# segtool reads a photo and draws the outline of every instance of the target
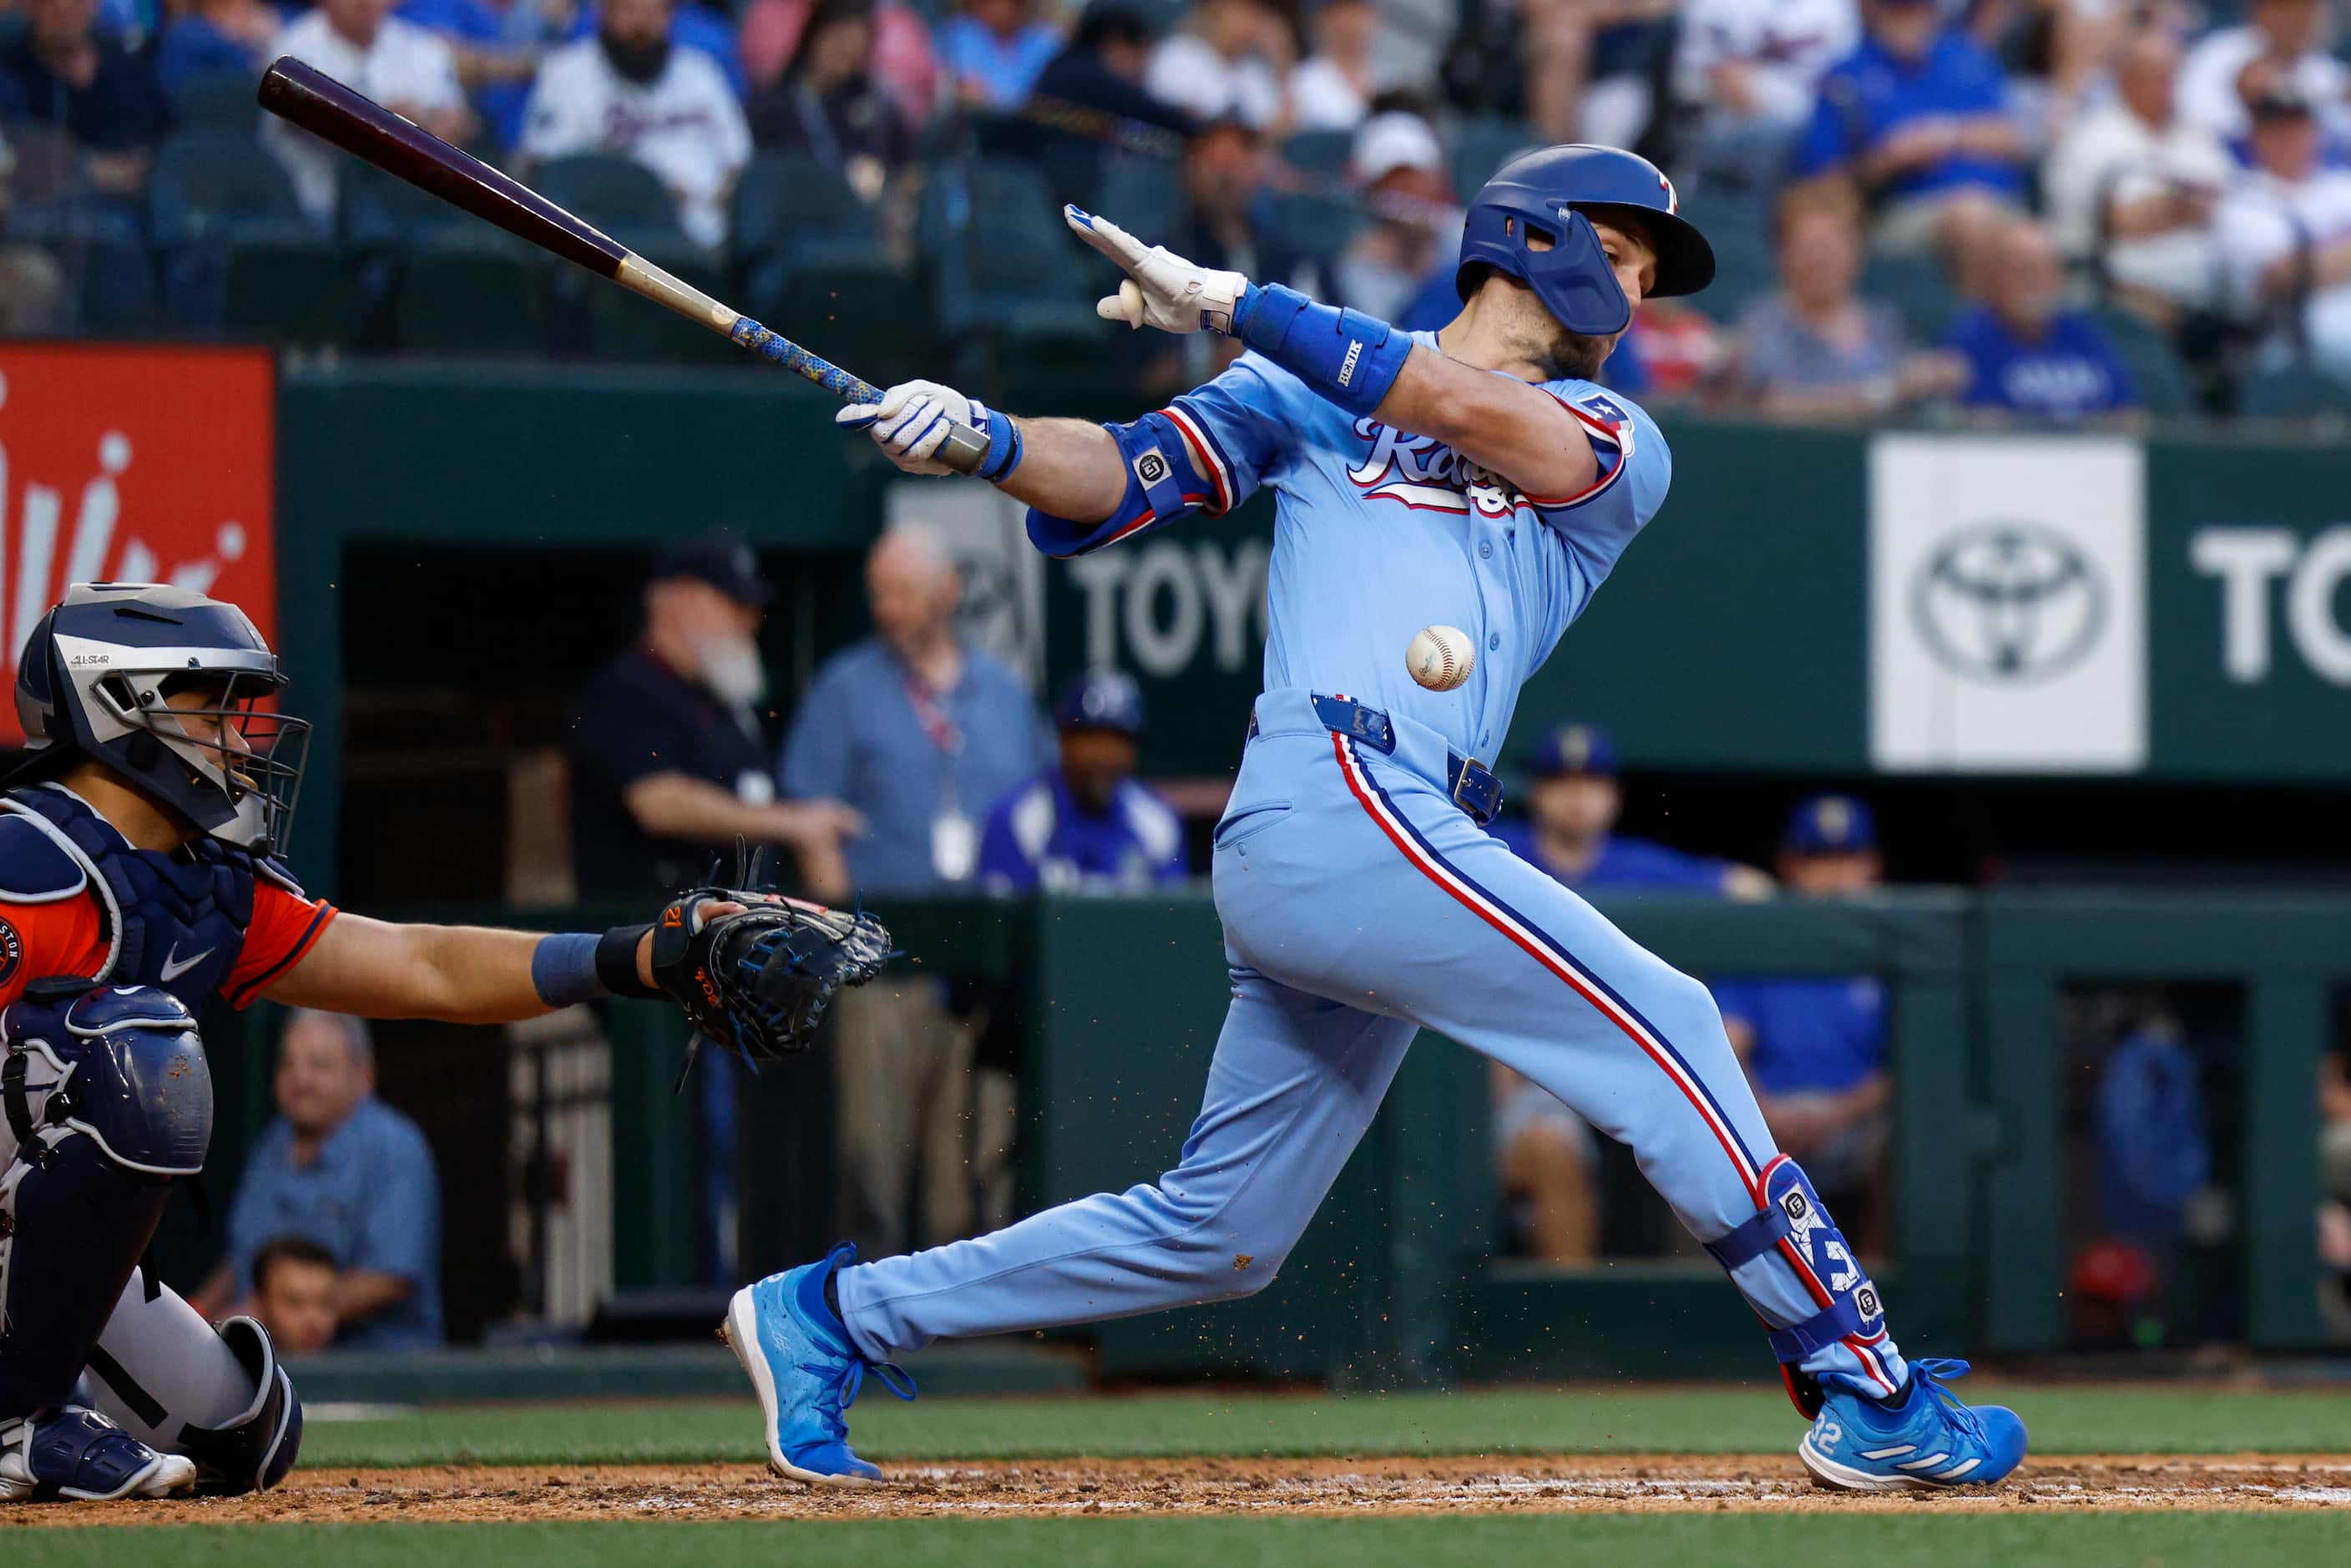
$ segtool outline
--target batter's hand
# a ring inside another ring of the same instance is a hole
[[[950,387],[926,381],[913,381],[888,387],[879,403],[846,405],[835,413],[836,424],[847,430],[866,430],[897,468],[915,475],[947,475],[956,471],[934,458],[956,423],[985,432],[989,415],[982,404]]]
[[[1099,300],[1096,310],[1102,318],[1136,328],[1147,325],[1182,335],[1206,330],[1231,334],[1233,311],[1249,283],[1243,274],[1203,268],[1159,246],[1147,247],[1112,222],[1069,204],[1064,209],[1065,221],[1087,244],[1119,266],[1128,275],[1116,294]]]

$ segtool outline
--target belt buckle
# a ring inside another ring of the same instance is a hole
[[[1457,758],[1459,766],[1456,768],[1449,794],[1453,803],[1482,826],[1490,821],[1494,814],[1493,809],[1465,798],[1464,790],[1473,783],[1472,769],[1490,779],[1492,774],[1473,758]],[[1479,794],[1485,795],[1482,788]]]

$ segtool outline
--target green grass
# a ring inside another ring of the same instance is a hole
[[[262,1563],[332,1563],[335,1568],[467,1568],[559,1562],[566,1568],[709,1568],[733,1563],[875,1564],[893,1568],[1051,1564],[1056,1568],[1283,1568],[1332,1562],[1353,1568],[1493,1568],[1499,1563],[1604,1564],[1608,1568],[1686,1568],[1688,1564],[1829,1562],[1889,1568],[2063,1562],[2069,1568],[2177,1568],[2226,1562],[2263,1564],[2340,1561],[2344,1521],[2324,1514],[2023,1513],[1938,1517],[1923,1507],[1917,1515],[1631,1515],[993,1521],[757,1523],[630,1522],[526,1525],[264,1525],[12,1531],[6,1542],[10,1568],[104,1563],[112,1568],[248,1568]]]
[[[1792,1448],[1801,1426],[1777,1389],[1746,1386],[1332,1396],[1155,1394],[1034,1399],[936,1399],[907,1405],[876,1396],[858,1404],[852,1419],[860,1450],[881,1461],[998,1458],[1525,1454],[1604,1452],[1774,1453]],[[756,1461],[761,1457],[756,1406],[747,1395],[738,1401],[428,1407],[413,1417],[311,1425],[301,1457],[306,1467],[416,1465],[455,1461],[516,1463]],[[2335,1393],[2101,1386],[2020,1387],[1988,1385],[1965,1390],[1978,1401],[2011,1403],[2027,1418],[2035,1454],[2241,1451],[2351,1453],[2351,1401]]]

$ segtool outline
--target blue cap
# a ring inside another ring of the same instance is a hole
[[[1062,692],[1054,707],[1054,718],[1060,727],[1111,730],[1136,737],[1144,727],[1143,696],[1135,681],[1123,672],[1109,670],[1090,673],[1071,683]]]
[[[1799,805],[1789,820],[1782,837],[1782,849],[1788,852],[1804,855],[1870,852],[1877,848],[1874,817],[1867,806],[1858,800],[1843,794],[1825,794],[1808,799]]]
[[[655,581],[687,578],[704,582],[739,604],[765,608],[773,601],[773,590],[761,574],[756,555],[748,544],[729,531],[716,530],[672,543],[656,553],[649,577]]]
[[[1538,778],[1553,778],[1578,774],[1613,778],[1618,773],[1618,756],[1609,734],[1595,725],[1579,722],[1566,725],[1546,734],[1541,740],[1531,760],[1531,769]]]

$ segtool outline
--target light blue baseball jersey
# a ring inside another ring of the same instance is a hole
[[[1634,536],[1663,503],[1670,480],[1670,452],[1646,413],[1593,382],[1570,379],[1542,384],[1573,418],[1562,423],[1562,439],[1586,439],[1600,460],[1599,476],[1579,495],[1531,498],[1444,444],[1337,409],[1280,367],[1252,352],[1165,410],[1203,486],[1185,487],[1210,514],[1226,512],[1265,485],[1278,493],[1263,685],[1342,695],[1436,728],[1458,752],[1489,760],[1500,753],[1520,691],[1587,603]],[[1454,692],[1429,692],[1409,678],[1404,654],[1412,636],[1429,624],[1454,625],[1471,636],[1479,659],[1467,685]],[[1032,514],[1031,537],[1051,554],[1083,553],[1150,527],[1148,516],[1086,530]],[[1415,341],[1435,350],[1435,334],[1418,333]]]

